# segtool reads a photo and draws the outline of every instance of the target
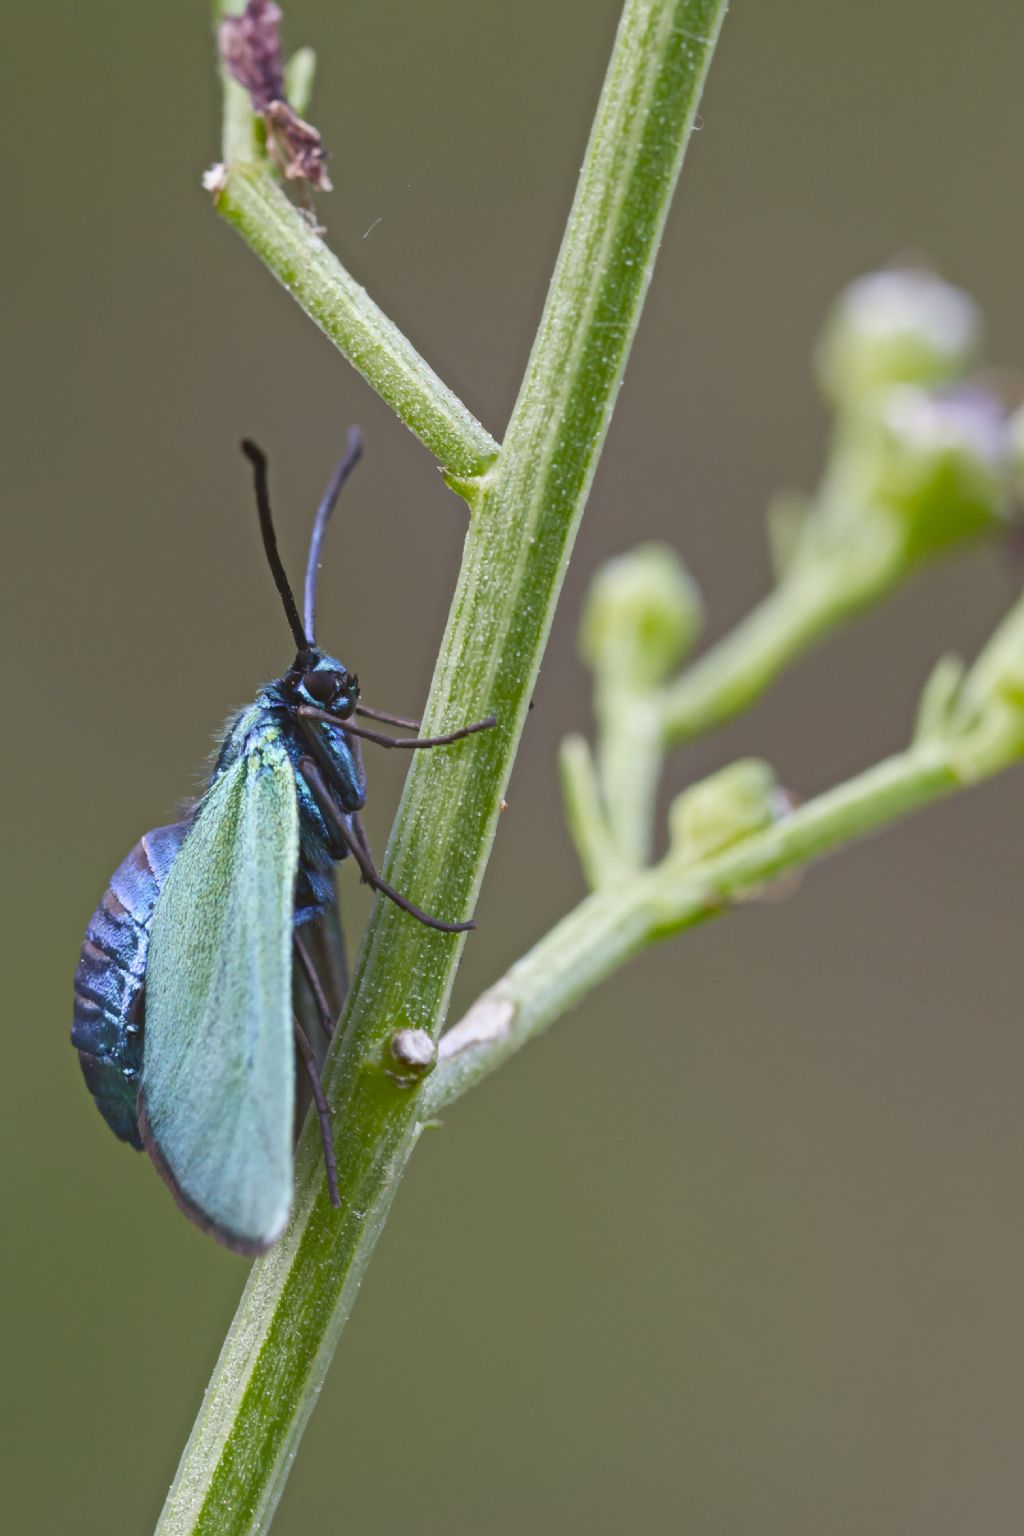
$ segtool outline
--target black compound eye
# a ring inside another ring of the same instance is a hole
[[[332,670],[309,671],[301,678],[304,689],[319,705],[328,706],[333,702],[344,685],[345,675]]]

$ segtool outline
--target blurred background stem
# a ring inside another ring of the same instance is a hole
[[[752,705],[792,662],[859,610],[879,599],[900,573],[894,572],[889,583],[884,569],[858,582],[835,572],[832,581],[816,572],[786,581],[773,589],[728,633],[665,688],[659,702],[660,729],[665,743],[682,744],[709,732]]]
[[[932,719],[911,747],[791,811],[772,801],[770,779],[759,826],[748,832],[738,820],[723,783],[730,770],[680,797],[679,806],[699,792],[705,799],[703,825],[713,820],[717,843],[703,855],[681,836],[678,815],[669,852],[659,865],[602,883],[484,993],[442,1039],[439,1062],[424,1091],[420,1110],[426,1120],[443,1111],[645,947],[758,897],[768,883],[1018,762],[1024,750],[1024,601],[1008,614],[965,682],[961,676],[962,728],[949,729],[950,720]],[[574,801],[584,824],[596,815],[596,803],[585,796]],[[576,838],[591,847],[591,834],[585,826]],[[718,799],[714,817],[708,818],[707,803]],[[749,800],[739,808],[749,814]]]
[[[675,670],[693,647],[702,619],[699,592],[672,547],[648,542],[608,562],[593,582],[581,625],[580,648],[592,672],[598,739],[595,753],[577,736],[563,744],[563,789],[570,829],[588,882],[598,888],[649,862],[660,773],[665,749],[703,735],[752,705],[790,664],[848,619],[882,600],[928,560],[981,539],[1005,537],[1018,515],[1021,428],[989,381],[973,374],[982,324],[971,297],[926,270],[892,267],[857,279],[838,297],[818,342],[819,380],[836,417],[818,493],[807,499],[790,493],[774,499],[767,516],[777,584],[732,630],[679,673]]]

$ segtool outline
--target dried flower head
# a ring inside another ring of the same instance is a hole
[[[225,17],[219,27],[219,50],[225,69],[250,95],[253,111],[262,117],[267,126],[269,151],[285,179],[303,182],[323,193],[332,189],[326,167],[327,154],[319,132],[295,112],[286,97],[280,38],[281,8],[272,0],[248,0],[243,13]]]
[[[249,0],[243,13],[223,18],[219,30],[219,44],[222,61],[232,77],[250,93],[253,110],[261,115],[265,114],[274,102],[286,100],[279,31],[282,14],[280,7],[271,0]]]
[[[326,166],[327,153],[318,130],[298,116],[287,100],[279,99],[271,102],[264,116],[267,123],[271,141],[279,156],[282,173],[288,179],[304,181],[319,191],[327,192],[332,189]]]

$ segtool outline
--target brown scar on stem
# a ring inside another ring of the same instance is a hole
[[[489,998],[485,996],[477,1001],[457,1024],[452,1027],[440,1040],[438,1051],[439,1059],[448,1060],[475,1046],[496,1042],[507,1035],[517,1012],[517,1005],[509,998]]]

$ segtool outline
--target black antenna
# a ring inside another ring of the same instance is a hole
[[[299,653],[307,652],[313,648],[303,628],[278,549],[269,500],[266,456],[252,440],[244,439],[241,445],[243,452],[253,466],[256,498],[265,552]]]
[[[317,511],[311,536],[306,570],[304,596],[304,611],[305,629],[311,644],[315,645],[317,584],[323,541],[327,525],[341,490],[351,472],[361,457],[363,446],[362,433],[356,425],[348,429],[346,450],[334,471]]]

